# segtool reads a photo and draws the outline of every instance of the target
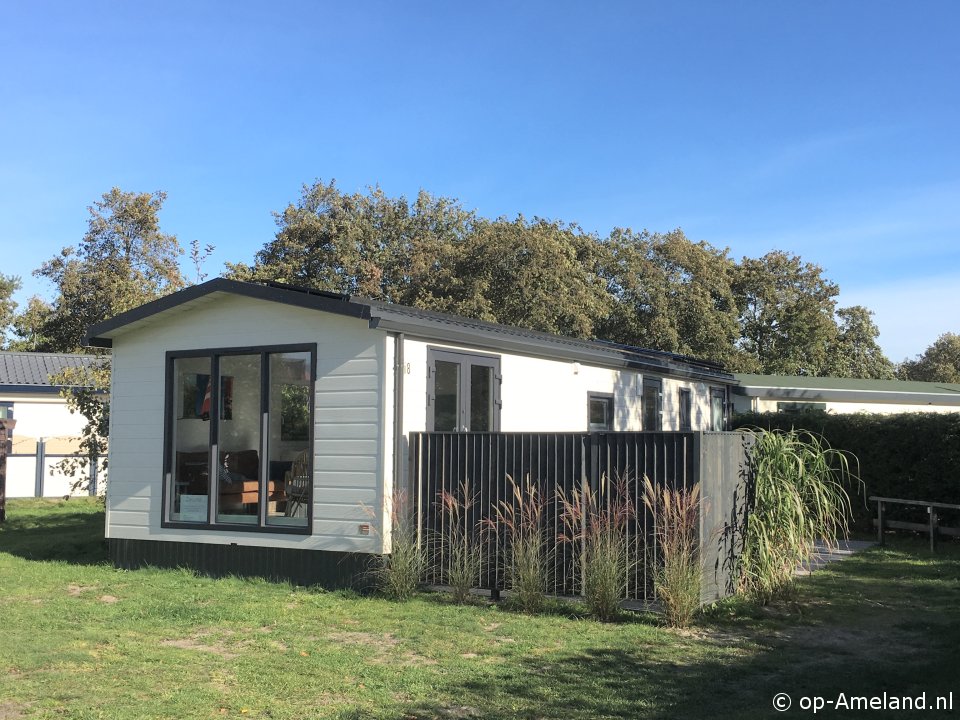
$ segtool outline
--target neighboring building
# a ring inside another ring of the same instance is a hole
[[[16,419],[16,426],[8,443],[6,494],[7,498],[45,496],[54,497],[70,494],[74,478],[65,476],[55,467],[63,458],[76,453],[81,433],[86,421],[82,415],[71,413],[60,394],[61,386],[52,384],[51,377],[68,368],[86,366],[96,359],[90,355],[17,352],[0,352],[0,417]]]
[[[889,380],[878,380],[738,374],[734,376],[740,384],[733,389],[733,412],[773,412],[798,409],[813,409],[836,413],[960,412],[960,384]]]
[[[89,329],[90,344],[113,348],[110,472],[106,529],[115,562],[132,565],[161,546],[166,558],[196,566],[219,554],[245,552],[248,563],[327,563],[336,574],[351,564],[347,554],[381,553],[389,548],[390,504],[395,480],[406,473],[406,437],[412,431],[540,431],[724,429],[732,376],[716,365],[665,353],[563,337],[319,291],[215,279],[142,306]],[[265,547],[279,552],[265,555],[254,551]]]

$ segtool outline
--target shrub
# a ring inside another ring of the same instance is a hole
[[[701,556],[701,542],[699,536],[700,498],[700,487],[699,482],[689,489],[682,488],[674,489],[659,485],[654,486],[646,476],[644,482],[644,504],[654,517],[655,536],[659,550],[659,560],[654,576],[655,592],[662,605],[666,620],[672,627],[687,627],[700,608],[702,575]]]
[[[634,513],[630,499],[628,478],[624,476],[611,483],[603,475],[598,492],[594,492],[587,483],[574,490],[569,497],[558,490],[564,531],[559,539],[574,545],[579,550],[575,554],[575,564],[581,579],[581,590],[590,613],[599,620],[605,622],[615,618],[619,612],[620,602],[627,594],[629,576],[637,564],[635,557],[630,551],[628,535],[629,523]]]
[[[387,597],[399,600],[409,599],[419,588],[426,564],[426,552],[420,542],[415,518],[407,501],[405,493],[399,492],[393,496],[391,508],[391,552],[379,557],[373,574],[378,588]]]
[[[809,558],[818,540],[835,546],[838,536],[847,536],[851,499],[843,486],[856,477],[850,469],[850,461],[857,461],[847,453],[834,449],[821,437],[805,431],[757,430],[749,456],[753,490],[748,500],[750,504],[738,574],[741,589],[766,603],[776,594],[790,588],[799,566]]]
[[[544,503],[542,495],[528,477],[522,488],[507,474],[510,499],[499,501],[494,510],[494,516],[483,520],[484,528],[502,537],[506,554],[505,561],[508,584],[513,596],[513,600],[522,610],[532,613],[540,611],[544,607],[549,579],[549,567],[552,556],[552,546],[545,537],[544,516]]]
[[[857,530],[871,531],[875,506],[864,501],[870,495],[960,504],[960,483],[955,470],[960,466],[960,413],[835,414],[818,411],[768,413],[738,415],[734,422],[740,427],[760,427],[770,430],[804,429],[823,437],[831,447],[844,449],[859,459],[859,473],[864,489],[864,500],[852,504],[853,523]],[[898,519],[926,522],[923,510],[890,506]]]
[[[469,482],[465,480],[460,486],[456,494],[444,490],[439,493],[439,502],[442,511],[446,516],[446,529],[441,539],[441,543],[446,555],[443,570],[443,577],[451,589],[456,602],[463,603],[469,599],[470,592],[477,584],[482,568],[481,548],[478,542],[474,530],[469,524],[469,514],[476,498],[469,493]]]

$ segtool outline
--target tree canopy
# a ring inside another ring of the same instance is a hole
[[[484,218],[455,200],[420,191],[414,200],[389,196],[377,185],[363,192],[345,193],[332,181],[304,185],[300,197],[274,216],[277,231],[254,256],[252,263],[226,263],[226,276],[249,281],[274,280],[576,337],[602,339],[715,361],[734,371],[883,378],[893,377],[894,367],[877,344],[878,331],[868,308],[837,308],[838,286],[816,265],[790,253],[775,250],[759,258],[732,259],[727,249],[688,239],[680,229],[662,233],[618,227],[604,237],[559,220],[525,216]],[[89,208],[88,228],[78,245],[65,248],[33,273],[54,285],[54,299],[32,298],[19,313],[12,298],[20,279],[0,275],[0,323],[12,331],[9,349],[71,352],[80,350],[88,326],[189,284],[178,264],[183,252],[177,238],[160,230],[159,215],[166,193],[135,193],[113,188]],[[930,349],[923,357],[905,363],[899,374],[943,378],[952,361],[940,359],[946,351]],[[201,266],[214,247],[193,241],[189,255],[197,283],[207,277]]]
[[[942,335],[920,355],[913,360],[906,360],[900,365],[898,376],[902,379],[932,382],[960,383],[960,335],[948,332]]]
[[[825,277],[821,268],[787,252],[773,251],[759,258],[730,259],[728,250],[689,240],[680,229],[663,234],[618,227],[603,238],[561,221],[526,217],[485,219],[454,200],[420,192],[414,201],[390,197],[376,186],[366,192],[343,193],[333,181],[304,186],[300,199],[275,215],[278,231],[255,256],[253,265],[227,263],[228,275],[237,279],[282,281],[583,338],[596,338],[684,354],[721,363],[729,369],[762,373],[890,377],[893,367],[876,343],[878,333],[868,310],[859,307],[836,309],[837,285]]]
[[[65,247],[58,255],[43,263],[33,275],[47,279],[54,287],[57,295],[47,307],[41,301],[31,302],[25,315],[14,321],[14,329],[21,341],[31,344],[36,351],[72,352],[83,351],[83,338],[90,325],[186,286],[177,261],[182,252],[175,236],[160,232],[158,214],[166,197],[165,193],[134,193],[114,188],[89,207],[88,229],[77,247]]]

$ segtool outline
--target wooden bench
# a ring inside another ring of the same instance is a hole
[[[923,532],[929,532],[931,552],[935,550],[937,532],[956,537],[960,537],[960,528],[956,528],[940,526],[938,520],[937,509],[943,509],[960,510],[960,505],[934,502],[871,496],[869,500],[877,502],[877,518],[872,522],[878,528],[878,540],[880,544],[884,544],[884,528],[899,529],[905,529]],[[927,524],[900,521],[886,520],[884,516],[885,505],[894,504],[925,507],[930,518]]]

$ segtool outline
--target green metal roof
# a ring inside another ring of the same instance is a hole
[[[739,386],[734,387],[734,393],[747,396],[788,399],[854,401],[859,400],[908,404],[931,404],[960,405],[960,384],[910,381],[796,376],[760,375],[756,374],[734,374]]]

